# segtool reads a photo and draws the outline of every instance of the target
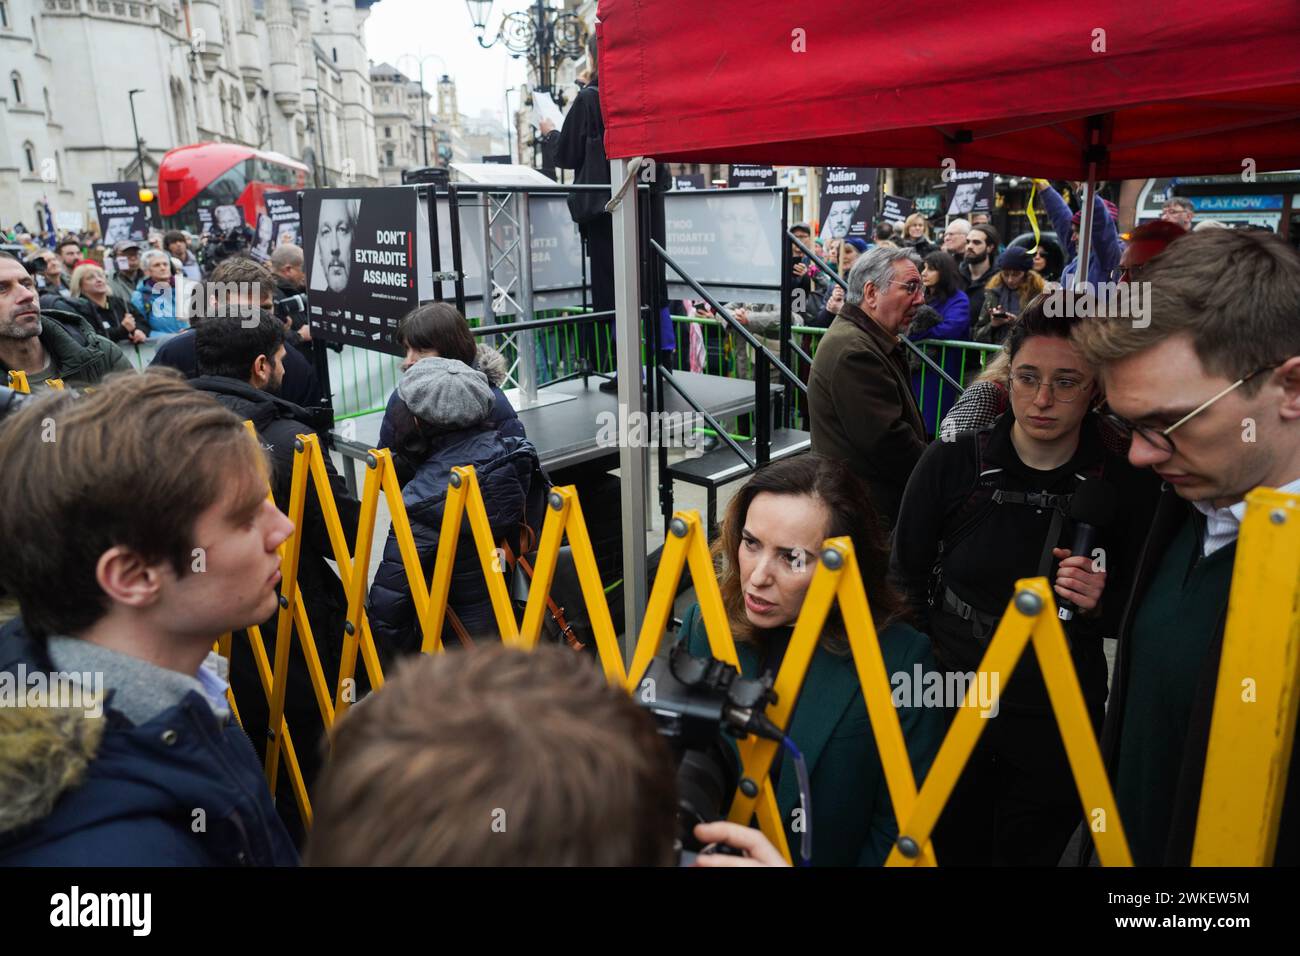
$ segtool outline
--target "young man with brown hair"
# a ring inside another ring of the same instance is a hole
[[[0,630],[0,675],[22,689],[33,675],[84,675],[101,695],[72,706],[60,698],[0,709],[0,865],[292,865],[298,858],[278,818],[251,744],[230,715],[214,641],[224,633],[263,620],[276,609],[280,546],[293,526],[266,498],[267,467],[257,443],[238,418],[167,371],[117,377],[79,401],[67,392],[34,401],[0,426],[0,458],[12,476],[0,516],[0,585],[18,598],[22,616]]]
[[[516,866],[539,865],[651,866],[672,864],[676,808],[675,770],[668,749],[649,718],[622,689],[611,687],[592,661],[564,649],[541,647],[531,652],[496,645],[434,656],[418,655],[402,663],[379,692],[361,702],[335,727],[332,757],[314,794],[315,822],[306,853],[308,864],[336,866]]]
[[[418,655],[402,662],[380,691],[359,703],[335,726],[332,757],[314,793],[315,822],[306,853],[307,863],[320,866],[656,866],[673,864],[678,791],[672,757],[649,716],[621,689],[610,685],[589,658],[547,645],[530,652],[496,644],[436,656]],[[732,846],[745,855],[704,854],[696,866],[786,865],[760,831],[725,822],[697,825],[696,839]]]
[[[1180,238],[1149,263],[1142,276],[1150,291],[1146,317],[1093,318],[1077,324],[1073,340],[1101,373],[1114,427],[1131,437],[1130,463],[1153,469],[1164,483],[1118,629],[1119,647],[1102,745],[1134,859],[1139,865],[1188,865],[1195,830],[1238,532],[1248,492],[1260,486],[1300,493],[1300,256],[1277,237],[1260,232],[1213,230]],[[1293,757],[1275,859],[1280,864],[1300,861],[1300,759]]]

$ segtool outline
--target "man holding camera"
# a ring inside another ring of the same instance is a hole
[[[137,240],[128,239],[118,242],[114,248],[115,269],[110,277],[111,291],[125,302],[131,301],[143,272],[140,265],[141,245]]]
[[[270,267],[274,277],[273,298],[277,317],[285,323],[288,333],[288,340],[307,354],[311,354],[311,334],[307,316],[305,295],[307,290],[303,250],[298,245],[286,244],[277,247],[270,256]]]

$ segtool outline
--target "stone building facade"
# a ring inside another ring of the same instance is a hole
[[[0,0],[0,207],[0,224],[33,220],[46,203],[53,213],[91,218],[91,183],[132,179],[156,186],[157,166],[169,148],[204,141],[233,142],[280,153],[306,164],[324,185],[373,185],[379,181],[373,98],[363,28],[372,0]],[[145,170],[139,169],[129,93],[132,89]]]

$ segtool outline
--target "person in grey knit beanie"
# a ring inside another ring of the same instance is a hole
[[[421,358],[405,372],[398,386],[399,395],[416,418],[440,430],[448,431],[466,428],[482,423],[490,414],[494,399],[487,377],[481,372],[458,360],[438,357]]]

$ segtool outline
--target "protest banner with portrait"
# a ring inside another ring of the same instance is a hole
[[[394,337],[400,320],[418,304],[416,253],[417,200],[415,190],[405,187],[307,190],[301,204],[305,268],[307,272],[310,322],[313,337],[402,355]]]
[[[992,172],[955,170],[946,174],[947,182],[946,200],[948,217],[959,216],[969,218],[972,214],[983,213],[992,214],[995,198],[995,176]]]
[[[842,239],[848,237],[867,238],[871,232],[872,222],[876,212],[878,169],[874,167],[826,167],[824,171],[819,206],[822,223],[820,238],[824,241],[834,238]]]
[[[723,190],[669,192],[665,197],[666,225],[666,250],[684,270],[722,300],[770,303],[779,302],[781,250],[782,194],[776,191],[764,193]],[[670,298],[696,298],[696,294],[669,269],[667,273]]]
[[[96,212],[103,240],[109,248],[121,240],[144,240],[148,234],[144,206],[139,199],[139,184],[133,181],[92,184]]]

